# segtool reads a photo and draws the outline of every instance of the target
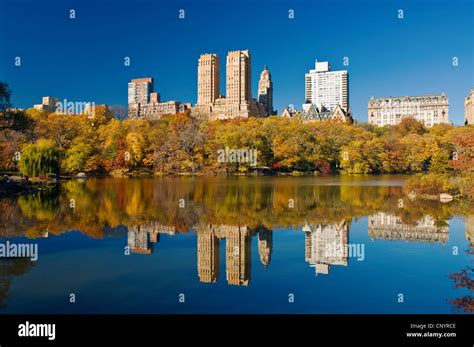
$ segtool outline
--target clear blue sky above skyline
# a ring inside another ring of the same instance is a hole
[[[155,91],[161,92],[162,100],[176,100],[195,103],[197,98],[197,61],[201,53],[218,53],[221,59],[221,93],[225,95],[225,57],[228,50],[250,49],[252,61],[252,94],[256,98],[258,78],[265,64],[269,66],[274,85],[274,107],[280,111],[290,103],[300,108],[304,98],[304,74],[313,67],[315,59],[329,61],[334,70],[345,69],[349,71],[349,95],[355,118],[365,122],[367,118],[367,102],[371,96],[425,95],[446,92],[450,105],[450,119],[456,124],[462,124],[464,116],[464,99],[474,84],[474,0],[329,1],[277,0],[254,1],[182,0],[155,1],[149,0],[128,1],[72,0],[0,0],[0,20],[3,24],[0,36],[0,81],[6,81],[12,90],[14,106],[26,108],[40,102],[41,96],[48,95],[73,101],[91,101],[109,104],[127,104],[127,83],[133,78],[150,76],[155,78]],[[69,19],[70,8],[76,10],[76,20]],[[404,20],[397,19],[398,9],[404,9]],[[124,66],[125,56],[131,57],[131,67]],[[179,9],[185,9],[185,19],[178,19]],[[288,9],[294,9],[295,19],[288,19]],[[21,67],[14,66],[16,55],[21,57]],[[344,56],[349,57],[349,66],[343,66]],[[453,66],[452,57],[458,57],[459,65]]]

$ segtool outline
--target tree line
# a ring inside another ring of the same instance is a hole
[[[173,174],[226,174],[251,173],[256,169],[248,162],[223,162],[218,160],[218,151],[225,148],[238,149],[253,149],[257,151],[257,168],[265,168],[277,173],[365,174],[386,173],[472,173],[474,165],[474,126],[436,125],[428,129],[421,123],[411,118],[404,119],[399,125],[380,127],[363,124],[351,125],[327,121],[306,122],[298,118],[271,117],[260,119],[254,118],[210,121],[197,119],[187,113],[165,116],[158,120],[132,119],[118,120],[107,106],[96,106],[94,116],[50,113],[34,109],[23,110],[12,110],[5,106],[0,112],[0,171],[19,171],[27,176],[73,175],[79,172],[108,175]]]

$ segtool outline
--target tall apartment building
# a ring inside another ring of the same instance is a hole
[[[403,118],[412,117],[425,124],[426,127],[431,127],[436,124],[449,123],[448,108],[448,98],[443,92],[439,95],[421,96],[387,97],[376,98],[371,97],[368,103],[368,123],[378,126],[393,125],[399,124]]]
[[[251,99],[251,65],[250,54],[248,50],[241,51],[241,50],[228,52],[226,68],[226,98],[229,104],[236,105],[242,104]]]
[[[184,104],[178,101],[173,101],[161,102],[159,93],[153,92],[154,86],[154,82],[153,78],[149,77],[148,78],[132,79],[128,86],[128,103],[129,107],[128,116],[131,118],[139,118],[143,117],[148,118],[158,118],[167,114],[175,114],[192,107],[190,104]]]
[[[216,99],[220,97],[220,67],[219,58],[217,54],[204,54],[200,56],[198,63],[198,94],[197,105],[208,105],[214,103]]]
[[[217,54],[202,54],[198,63],[198,101],[196,105],[193,109],[193,113],[197,116],[212,119],[223,119],[241,117],[264,117],[266,114],[264,105],[252,99],[251,86],[251,58],[248,50],[240,50],[228,52],[226,63],[226,97],[219,96],[218,77],[219,71]]]
[[[471,89],[469,94],[464,101],[464,108],[465,124],[474,125],[474,88],[472,89]]]
[[[136,104],[141,105],[148,104],[150,100],[150,95],[153,91],[153,86],[154,82],[153,78],[141,78],[137,79],[132,79],[130,83],[128,83],[128,104]]]
[[[273,84],[270,73],[266,64],[260,76],[258,87],[258,101],[264,105],[266,114],[271,115],[274,113],[273,108]]]
[[[348,73],[346,70],[332,71],[329,62],[321,62],[315,61],[315,69],[311,69],[309,72],[305,74],[305,104],[302,106],[304,111],[308,110],[313,103],[320,112],[329,111],[334,111],[338,105],[342,108],[344,112],[348,112],[349,107]]]

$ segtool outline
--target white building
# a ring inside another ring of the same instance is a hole
[[[305,74],[305,104],[303,104],[303,110],[307,110],[312,104],[316,105],[317,109],[323,111],[332,111],[339,105],[343,110],[347,112],[349,107],[348,80],[348,73],[346,70],[336,71],[331,71],[331,65],[327,62],[321,62],[315,61],[315,69],[311,69],[308,73]]]
[[[40,104],[35,104],[33,107],[38,110],[49,112],[55,112],[57,107],[58,100],[55,98],[51,96],[45,96],[43,97],[42,98],[42,103]]]
[[[436,124],[445,123],[449,123],[448,117],[448,98],[443,92],[439,95],[421,96],[387,97],[376,98],[371,97],[368,103],[368,122],[377,126],[394,125],[399,124],[403,118],[412,117],[425,124],[426,127],[431,127]]]

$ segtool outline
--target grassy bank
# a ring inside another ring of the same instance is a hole
[[[446,193],[450,195],[455,199],[463,199],[474,200],[474,173],[469,173],[460,175],[438,174],[418,174],[410,178],[405,182],[404,189],[405,194],[409,195],[414,194],[418,197],[429,199],[438,198],[441,194]]]

